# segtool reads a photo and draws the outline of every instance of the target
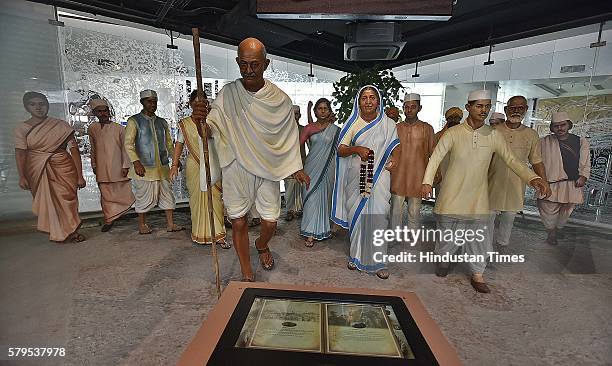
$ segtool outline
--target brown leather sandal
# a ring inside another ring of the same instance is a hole
[[[220,240],[216,242],[222,249],[229,249],[233,246],[223,239]]]
[[[312,237],[308,237],[305,241],[305,245],[306,247],[311,248],[314,246],[314,238]]]
[[[253,273],[251,277],[242,277],[241,282],[256,282],[255,280],[255,276]]]
[[[270,250],[268,246],[265,248],[261,249],[257,248],[257,241],[256,239],[255,244],[256,248],[259,255],[259,259],[263,269],[268,271],[273,269],[275,264],[273,256],[271,254]],[[266,253],[270,253],[271,261],[267,263],[263,260],[261,255]]]
[[[377,271],[376,272],[376,276],[380,278],[381,279],[388,279],[390,274],[388,270],[386,269],[381,269]]]

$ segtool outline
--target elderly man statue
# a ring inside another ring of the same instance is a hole
[[[200,120],[206,118],[206,132],[212,135],[222,169],[223,181],[223,200],[232,225],[233,242],[240,262],[243,281],[254,281],[255,277],[250,262],[248,228],[246,216],[254,204],[261,217],[261,232],[255,243],[262,268],[270,271],[274,265],[274,259],[267,244],[273,236],[280,213],[280,180],[292,175],[299,183],[310,184],[309,177],[304,173],[300,153],[298,128],[295,120],[292,101],[289,96],[262,75],[269,65],[265,47],[260,41],[254,38],[247,38],[239,44],[236,61],[240,70],[241,78],[226,85],[221,89],[209,112],[205,104],[195,101],[193,119]]]

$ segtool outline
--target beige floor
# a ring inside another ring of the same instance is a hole
[[[0,345],[65,347],[68,355],[61,359],[9,362],[0,356],[0,364],[29,365],[173,365],[215,302],[213,275],[210,248],[191,245],[187,232],[165,233],[162,214],[151,219],[155,232],[150,236],[137,235],[134,217],[122,221],[109,233],[101,233],[95,223],[88,223],[82,232],[89,238],[85,243],[60,245],[47,242],[45,235],[0,226],[0,287],[2,294],[0,310]],[[527,256],[524,264],[498,264],[488,269],[486,276],[494,291],[488,295],[477,294],[471,289],[463,268],[457,268],[445,279],[435,278],[431,265],[391,265],[391,278],[385,281],[346,269],[347,238],[343,235],[306,249],[298,235],[298,221],[282,222],[271,246],[277,265],[273,272],[256,271],[261,281],[347,287],[373,287],[415,291],[467,365],[612,365],[612,249],[609,232],[573,227],[557,248],[543,244],[544,232],[539,222],[518,219],[512,238],[515,252]],[[233,250],[220,252],[222,282],[240,278],[238,260]],[[188,224],[187,213],[177,213],[177,222]],[[429,244],[422,244],[416,251],[430,249]],[[396,246],[390,252],[396,253],[404,248]],[[253,248],[252,263],[257,263]]]

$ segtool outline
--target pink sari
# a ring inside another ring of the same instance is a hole
[[[15,129],[15,147],[26,151],[27,155],[24,174],[29,184],[33,199],[32,210],[38,217],[37,229],[50,234],[50,241],[64,241],[80,226],[81,222],[78,213],[77,185],[78,177],[75,165],[65,146],[75,131],[64,121],[49,117],[34,127],[24,123]]]

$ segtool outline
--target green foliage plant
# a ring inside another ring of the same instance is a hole
[[[366,85],[374,85],[381,91],[383,100],[386,106],[394,106],[400,99],[400,93],[404,88],[389,69],[381,69],[381,65],[375,65],[373,68],[362,70],[356,73],[351,73],[343,77],[337,82],[333,83],[334,91],[332,94],[333,98],[333,104],[339,122],[342,124],[348,119],[352,111],[354,100],[360,88]]]

